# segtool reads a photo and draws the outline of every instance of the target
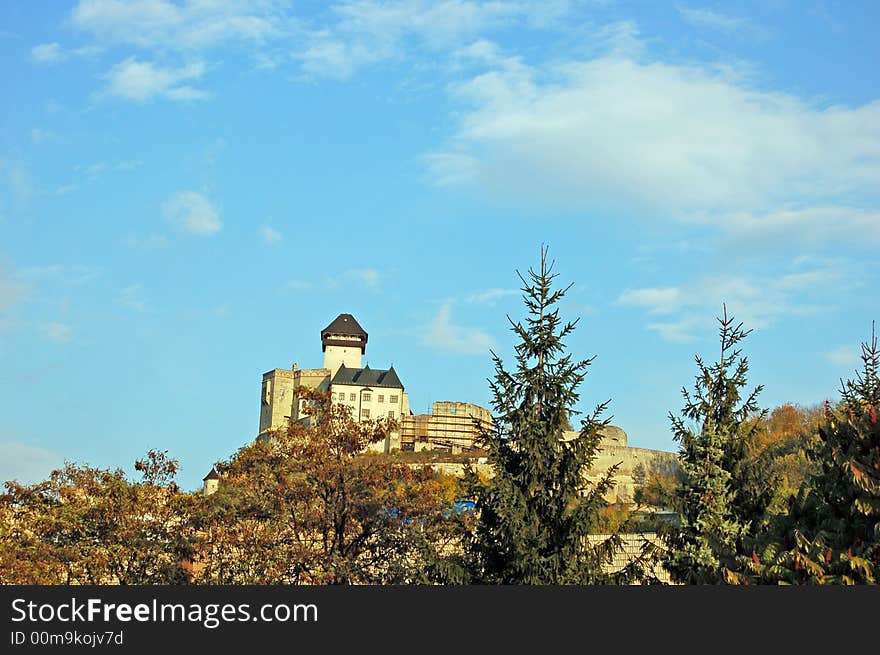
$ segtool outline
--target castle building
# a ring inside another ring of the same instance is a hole
[[[492,429],[493,419],[491,411],[472,403],[447,401],[433,402],[431,414],[413,415],[404,386],[395,368],[375,369],[361,365],[369,336],[351,314],[340,314],[320,333],[323,355],[323,368],[302,369],[295,363],[289,369],[273,369],[263,374],[262,379],[259,437],[286,427],[293,422],[307,422],[311,417],[304,413],[306,400],[298,397],[297,389],[304,387],[329,393],[333,402],[349,407],[356,421],[388,417],[398,420],[400,428],[369,450],[388,453],[394,450],[447,452],[452,455],[476,449],[479,435]],[[679,468],[676,453],[630,447],[623,429],[607,425],[603,430],[599,453],[588,478],[595,483],[610,466],[618,466],[615,488],[608,495],[609,502],[632,503],[638,481],[651,473],[674,474]],[[217,490],[221,478],[213,469],[204,480],[204,492],[207,496]],[[451,459],[448,463],[435,464],[447,472],[460,474],[461,463]],[[575,439],[578,432],[563,432],[563,439]]]
[[[203,495],[210,495],[216,492],[219,487],[220,477],[215,468],[213,466],[211,470],[203,479]]]
[[[288,423],[307,420],[304,410],[306,401],[298,397],[296,391],[300,386],[330,393],[333,401],[349,407],[356,421],[387,417],[399,420],[410,414],[409,401],[403,384],[393,366],[386,370],[362,367],[362,357],[366,350],[368,335],[351,314],[341,314],[320,332],[323,355],[323,367],[318,369],[300,369],[295,362],[291,369],[274,369],[263,374],[259,434],[285,427]],[[385,452],[400,448],[400,432],[394,432],[383,443],[375,444],[370,449]]]

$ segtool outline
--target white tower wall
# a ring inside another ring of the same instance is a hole
[[[348,368],[362,368],[362,354],[360,345],[347,346],[326,345],[324,354],[324,368],[331,370],[331,379],[343,363]]]

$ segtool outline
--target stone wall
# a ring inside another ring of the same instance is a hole
[[[589,481],[596,482],[614,465],[618,465],[618,469],[614,474],[615,486],[611,494],[605,498],[608,502],[633,503],[636,490],[640,477],[655,471],[670,476],[679,470],[678,455],[672,452],[632,447],[627,446],[628,439],[625,431],[615,426],[610,426],[603,432],[605,437],[602,442],[598,454],[586,476]],[[463,475],[463,464],[455,462],[437,462],[430,465],[446,474]],[[488,476],[493,475],[493,468],[483,460],[474,465],[478,472]],[[566,432],[563,437],[570,439],[576,436],[577,432]]]
[[[282,369],[275,369],[263,374],[261,397],[260,433],[285,425],[292,415],[293,409],[295,382],[295,372]]]
[[[639,557],[646,542],[651,546],[661,549],[664,547],[662,542],[656,533],[625,533],[621,535],[623,542],[622,548],[614,553],[613,560],[605,565],[606,572],[614,573],[619,571]],[[660,583],[671,584],[671,579],[668,573],[659,562],[655,562],[650,568],[650,572]],[[589,542],[594,545],[600,544],[608,538],[607,534],[588,535]]]
[[[679,468],[678,458],[676,454],[671,452],[629,447],[603,445],[587,477],[594,482],[614,465],[619,465],[614,477],[616,484],[613,498],[608,498],[612,502],[630,503],[634,502],[635,489],[640,475],[644,475],[654,471],[667,475],[674,474]]]

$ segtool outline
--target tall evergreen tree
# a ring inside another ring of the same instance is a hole
[[[807,454],[819,470],[790,502],[787,514],[781,516],[760,554],[755,553],[750,571],[758,582],[789,584],[877,584],[880,573],[880,410],[880,353],[873,328],[871,340],[862,344],[863,367],[854,380],[842,381],[841,400],[836,407],[827,406],[819,430],[819,438]]]
[[[677,492],[674,504],[680,519],[679,525],[664,532],[668,549],[663,561],[674,581],[689,584],[715,584],[733,581],[730,576],[741,569],[747,541],[762,522],[771,498],[772,487],[768,488],[762,472],[748,466],[747,453],[750,442],[756,438],[760,417],[756,400],[763,387],[758,386],[744,399],[741,391],[747,384],[748,362],[738,345],[750,332],[728,315],[724,305],[723,316],[718,318],[721,350],[719,362],[707,366],[699,356],[695,358],[699,370],[693,392],[682,389],[685,405],[679,417],[669,413],[674,437],[681,444],[679,452],[683,481]]]
[[[553,262],[547,262],[547,248],[542,246],[540,270],[530,269],[526,278],[518,271],[528,315],[524,321],[509,320],[519,341],[515,347],[516,370],[506,370],[500,357],[492,352],[495,374],[491,384],[495,420],[491,431],[482,435],[495,474],[486,481],[469,472],[468,480],[475,503],[475,523],[464,539],[465,578],[461,581],[495,584],[588,584],[621,582],[641,573],[642,558],[613,576],[604,570],[622,544],[619,532],[592,542],[587,537],[598,525],[599,514],[607,505],[604,497],[613,487],[614,466],[592,485],[584,476],[597,455],[602,429],[610,419],[599,420],[608,403],[602,403],[582,423],[575,438],[564,438],[564,432],[579,397],[577,390],[594,358],[574,362],[565,351],[564,339],[574,331],[577,321],[562,323],[556,306],[571,286],[553,290]]]

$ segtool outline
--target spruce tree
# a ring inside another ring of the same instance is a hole
[[[579,400],[578,388],[594,358],[576,361],[566,353],[564,340],[574,331],[577,321],[562,323],[557,305],[571,286],[554,290],[553,262],[547,262],[547,248],[542,245],[540,270],[529,269],[527,277],[519,273],[527,315],[524,321],[508,320],[519,341],[515,347],[516,369],[508,372],[499,356],[492,352],[495,374],[490,386],[493,394],[494,421],[492,430],[481,436],[495,475],[484,481],[470,471],[468,479],[475,504],[475,523],[464,539],[465,582],[496,584],[588,584],[620,582],[641,573],[642,559],[613,575],[604,570],[622,542],[618,532],[593,543],[587,537],[597,526],[600,511],[608,506],[604,497],[613,487],[614,466],[593,484],[584,477],[598,453],[602,429],[611,419],[599,420],[609,402],[600,403],[592,414],[581,421],[581,428],[573,438],[564,438],[564,432]]]
[[[842,381],[840,402],[834,407],[827,405],[819,429],[818,439],[807,454],[819,469],[790,502],[787,514],[780,516],[763,548],[753,556],[751,571],[756,582],[787,584],[877,584],[880,573],[880,419],[880,352],[873,327],[871,340],[862,344],[862,372],[857,372],[855,380]]]
[[[674,502],[679,518],[679,525],[665,531],[664,536],[668,549],[663,562],[674,581],[687,584],[716,584],[735,581],[731,577],[743,568],[742,559],[747,541],[761,523],[771,498],[772,487],[762,483],[762,473],[748,466],[747,453],[750,442],[755,438],[763,412],[758,411],[757,398],[763,387],[758,386],[744,399],[741,391],[747,384],[748,362],[737,345],[751,332],[728,316],[725,305],[722,317],[718,317],[721,349],[719,362],[707,366],[698,355],[695,359],[699,370],[693,392],[682,389],[685,405],[679,417],[669,413],[674,438],[681,443],[679,454],[683,477]]]

